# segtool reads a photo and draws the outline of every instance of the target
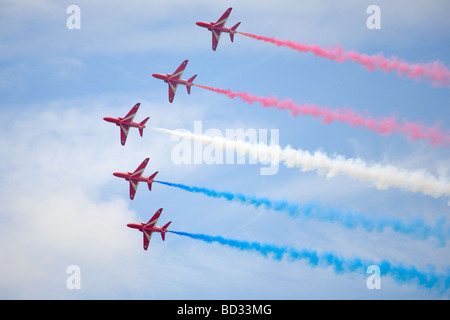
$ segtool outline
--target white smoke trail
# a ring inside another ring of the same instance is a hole
[[[277,145],[253,144],[243,141],[237,141],[231,140],[221,137],[213,137],[178,131],[161,128],[153,128],[157,131],[193,141],[198,141],[203,144],[212,145],[216,148],[231,149],[238,153],[256,157],[259,161],[264,163],[269,160],[281,162],[289,168],[297,167],[304,171],[318,170],[320,174],[324,174],[328,178],[332,178],[340,174],[344,174],[362,181],[368,181],[375,185],[378,189],[383,190],[392,187],[408,190],[412,192],[419,192],[436,198],[444,196],[450,196],[450,183],[446,177],[442,177],[438,178],[423,170],[408,171],[391,165],[369,165],[360,159],[346,159],[345,157],[338,155],[330,157],[319,151],[312,153],[302,150],[296,150],[288,146],[283,149]]]

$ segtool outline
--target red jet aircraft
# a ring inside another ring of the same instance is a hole
[[[162,227],[160,227],[156,225],[157,221],[159,218],[163,209],[161,207],[147,223],[131,223],[127,224],[127,226],[134,229],[138,229],[139,231],[143,232],[143,246],[144,250],[147,250],[153,232],[160,232],[163,241],[165,241],[165,234],[167,231],[167,227],[170,225],[171,221],[166,224]]]
[[[125,180],[130,182],[130,199],[133,200],[138,186],[139,182],[147,182],[149,190],[151,191],[152,185],[154,181],[154,177],[156,176],[159,171],[155,172],[154,174],[149,177],[142,176],[143,173],[148,163],[149,159],[150,158],[146,158],[141,164],[133,173],[129,172],[126,173],[118,172],[113,173],[114,176],[125,179]]]
[[[188,94],[190,94],[190,89],[197,74],[193,76],[188,80],[180,79],[188,62],[186,59],[176,70],[173,74],[161,74],[155,73],[151,75],[158,79],[164,80],[164,82],[168,83],[169,91],[169,102],[172,103],[176,92],[178,84],[185,85],[187,90]]]
[[[121,128],[121,143],[124,147],[129,131],[130,127],[138,128],[141,138],[143,135],[143,129],[147,127],[145,125],[149,118],[148,117],[139,123],[133,122],[135,115],[139,109],[140,103],[137,103],[128,113],[124,118],[120,117],[119,118],[105,117],[103,119],[108,122],[114,123]]]
[[[234,40],[234,35],[237,31],[236,30],[240,23],[239,22],[231,28],[224,27],[225,24],[231,12],[232,8],[230,6],[225,12],[219,19],[217,22],[195,22],[198,26],[206,28],[212,32],[212,48],[214,52],[217,47],[220,37],[221,33],[224,32],[229,33],[231,41],[232,43]]]

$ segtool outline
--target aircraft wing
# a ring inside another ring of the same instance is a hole
[[[130,199],[133,200],[139,183],[139,180],[136,180],[141,177],[145,169],[147,164],[148,164],[149,158],[146,158],[140,165],[131,175],[129,180],[130,184]]]
[[[126,142],[130,127],[128,124],[120,123],[121,133],[121,144],[124,145],[125,145],[125,141]]]
[[[151,238],[153,232],[144,229],[143,232],[143,246],[144,250],[147,250],[150,242]]]
[[[137,178],[141,177],[148,163],[149,159],[150,158],[146,158],[133,173],[132,172],[131,178]]]
[[[216,27],[223,27],[225,24],[231,12],[232,8],[228,8],[225,12],[218,20],[214,25]]]
[[[213,29],[212,30],[212,49],[215,51],[217,47],[219,40],[220,39],[221,31]]]
[[[148,228],[149,227],[154,227],[156,224],[161,214],[162,210],[162,208],[160,208],[153,216],[144,226]]]
[[[130,184],[130,199],[133,200],[138,187],[139,181],[137,180],[131,179],[129,180]]]
[[[177,69],[170,77],[171,79],[175,79],[176,80],[180,79],[187,65],[188,61],[189,60],[186,60],[181,63],[181,64]]]
[[[172,104],[176,92],[177,86],[178,84],[175,82],[171,82],[169,79],[168,83],[169,93],[169,102],[171,102]]]
[[[147,250],[153,231],[146,229],[155,227],[158,220],[160,216],[163,209],[161,207],[153,216],[144,226],[143,231],[143,242],[144,250]]]
[[[128,123],[128,124],[132,122],[133,121],[136,114],[139,108],[140,104],[141,103],[137,103],[128,113],[121,121],[123,123]]]

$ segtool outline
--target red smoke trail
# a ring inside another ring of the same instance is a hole
[[[450,132],[442,132],[438,123],[432,127],[427,127],[418,123],[414,123],[403,120],[402,124],[398,122],[395,116],[385,117],[376,119],[368,115],[364,116],[355,112],[348,108],[342,108],[331,110],[326,107],[321,107],[314,104],[297,104],[289,99],[279,100],[275,97],[262,97],[242,92],[234,92],[228,89],[227,90],[200,85],[195,86],[218,93],[226,95],[231,98],[237,97],[249,104],[256,102],[260,103],[264,107],[274,107],[281,109],[289,110],[294,117],[300,114],[304,116],[309,115],[322,119],[322,123],[329,124],[335,121],[348,124],[352,126],[361,126],[386,136],[395,133],[401,133],[407,136],[411,140],[427,140],[430,145],[437,146],[450,146]]]
[[[352,61],[361,64],[370,71],[377,69],[387,72],[395,71],[401,75],[405,75],[412,79],[421,80],[430,79],[433,85],[440,86],[450,86],[450,72],[443,63],[437,61],[426,64],[410,64],[395,57],[388,59],[379,54],[370,56],[365,54],[361,54],[355,51],[345,51],[338,45],[333,48],[323,48],[318,45],[308,45],[285,40],[280,40],[273,38],[265,37],[246,33],[238,32],[240,34],[259,40],[272,43],[278,46],[285,46],[303,53],[306,52],[311,52],[317,57],[327,58],[330,60],[334,60],[340,63],[348,61]]]

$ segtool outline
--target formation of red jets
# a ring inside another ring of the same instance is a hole
[[[141,138],[143,135],[143,131],[146,127],[146,123],[150,117],[145,118],[142,122],[133,122],[135,116],[141,104],[137,103],[123,118],[103,117],[105,121],[113,123],[120,127],[120,141],[122,146],[125,146],[130,128],[138,128]],[[187,92],[190,95],[190,88],[194,85],[193,82],[197,75],[193,76],[187,80],[181,78],[189,60],[185,60],[181,64],[172,74],[162,74],[154,73],[152,76],[163,81],[168,84],[169,94],[169,102],[172,103],[176,92],[177,86],[182,85],[186,86]],[[159,173],[157,171],[148,177],[144,177],[143,173],[150,159],[146,158],[138,167],[134,172],[113,172],[114,176],[124,179],[129,182],[129,196],[132,201],[135,196],[139,182],[146,182],[150,191],[151,191],[155,176]],[[199,26],[205,28],[212,32],[212,50],[216,51],[220,36],[222,32],[229,33],[232,43],[234,40],[234,35],[240,22],[230,28],[224,26],[231,12],[232,8],[228,8],[222,16],[215,22],[195,22]],[[147,223],[130,223],[126,225],[131,228],[137,229],[143,233],[143,249],[147,250],[153,232],[160,232],[163,242],[165,239],[165,234],[171,221],[166,224],[162,227],[156,225],[163,209],[161,207]]]

